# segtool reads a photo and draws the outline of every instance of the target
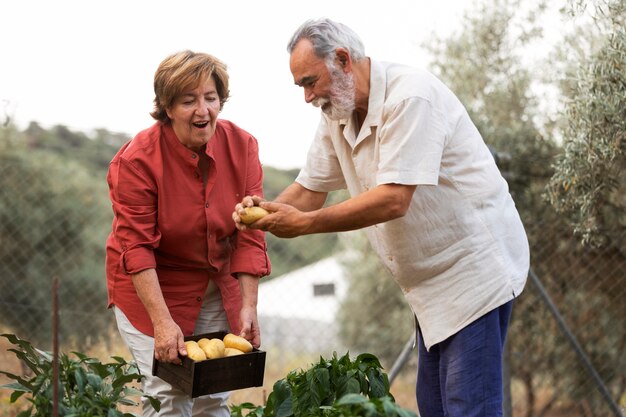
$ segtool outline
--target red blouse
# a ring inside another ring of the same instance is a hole
[[[213,280],[219,288],[232,332],[238,333],[240,329],[239,316],[241,297],[238,281],[233,277],[238,273],[248,273],[259,277],[269,275],[271,271],[264,234],[260,231],[237,232],[231,216],[235,206],[246,195],[262,195],[263,172],[258,157],[258,145],[255,138],[229,121],[218,120],[215,133],[206,146],[208,161],[208,175],[205,188],[199,167],[200,155],[181,144],[170,125],[159,122],[141,132],[121,148],[111,162],[107,177],[114,216],[111,233],[106,244],[106,270],[109,308],[114,305],[121,309],[136,328],[145,334],[153,336],[152,323],[134,288],[130,275],[151,268],[156,268],[162,292],[171,314],[185,335],[191,335],[209,282]]]

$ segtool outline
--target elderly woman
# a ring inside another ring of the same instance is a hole
[[[192,399],[151,374],[153,358],[177,364],[186,353],[183,336],[223,330],[242,335],[257,348],[261,343],[256,309],[259,278],[270,273],[270,264],[263,232],[238,233],[231,219],[232,207],[246,195],[261,195],[263,174],[258,155],[258,143],[252,135],[231,122],[217,117],[229,97],[228,75],[224,64],[209,54],[184,51],[168,56],[157,69],[154,80],[155,108],[151,114],[157,123],[138,134],[121,148],[111,162],[107,178],[114,215],[112,230],[106,245],[107,254],[106,269],[109,307],[113,308],[120,333],[145,377],[142,383],[144,392],[159,399],[163,405],[159,416],[228,416],[227,392]],[[144,406],[144,416],[156,415],[147,402]]]

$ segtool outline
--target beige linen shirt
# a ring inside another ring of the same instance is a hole
[[[444,340],[483,315],[519,295],[524,287],[529,267],[529,249],[526,234],[505,180],[501,175],[488,148],[457,97],[433,75],[424,70],[372,60],[368,114],[359,132],[353,120],[332,121],[323,114],[304,167],[295,181],[313,191],[326,192],[347,188],[353,197],[381,184],[395,183],[417,186],[408,211],[404,217],[365,228],[367,235],[375,251],[394,276],[418,320],[427,348]]]

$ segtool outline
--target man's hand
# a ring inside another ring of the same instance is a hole
[[[311,229],[313,214],[303,212],[290,205],[280,203],[263,201],[258,205],[271,213],[247,226],[250,229],[262,230],[273,234],[278,237],[285,238],[291,238],[315,232]]]

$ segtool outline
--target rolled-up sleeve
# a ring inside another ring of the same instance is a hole
[[[246,273],[260,277],[269,275],[271,272],[271,265],[269,257],[267,253],[267,247],[265,237],[265,233],[259,230],[248,230],[245,232],[236,232],[235,239],[235,249],[231,257],[230,268],[232,275],[236,277],[236,273]],[[263,170],[258,155],[258,142],[250,136],[248,145],[246,187],[245,195],[252,195],[263,196]]]
[[[346,182],[329,130],[329,126],[326,118],[322,116],[319,123],[313,140],[308,151],[307,156],[306,164],[300,172],[295,181],[310,190],[321,192],[329,192],[346,188]]]
[[[133,274],[143,270],[156,267],[154,252],[160,241],[160,235],[156,227],[157,213],[157,206],[156,185],[136,167],[121,157],[111,162],[108,175],[108,181],[113,211],[116,219],[115,226],[113,230],[114,238],[118,241],[121,252],[120,261],[122,270],[127,274]]]

